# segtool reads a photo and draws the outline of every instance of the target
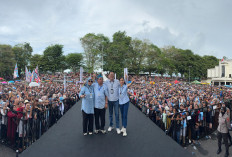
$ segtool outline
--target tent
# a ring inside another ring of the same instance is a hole
[[[204,85],[208,84],[209,85],[211,83],[203,82],[200,84]]]
[[[200,84],[202,83],[196,80],[191,83],[193,84]]]
[[[31,87],[39,86],[39,84],[35,82],[32,82],[28,85]]]

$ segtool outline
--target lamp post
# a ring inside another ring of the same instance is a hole
[[[190,68],[193,66],[189,66],[189,84],[190,82]]]

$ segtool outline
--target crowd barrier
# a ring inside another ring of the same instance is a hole
[[[218,121],[219,111],[221,107],[220,104],[212,105],[205,107],[190,110],[186,111],[178,112],[174,114],[168,114],[168,112],[164,109],[153,110],[151,107],[145,105],[145,101],[139,99],[131,98],[130,100],[133,105],[134,105],[153,121],[156,125],[160,127],[167,135],[171,137],[178,143],[184,147],[191,143],[197,143],[198,140],[205,137],[206,138],[210,138],[210,134],[212,134],[216,129],[217,131]],[[232,107],[232,100],[227,100],[225,103],[227,108],[231,111]]]
[[[41,104],[40,109],[34,109],[33,114],[29,116],[30,115],[23,112],[17,111],[10,109],[6,110],[6,114],[4,114],[4,115],[0,113],[0,135],[1,143],[8,147],[12,148],[13,149],[17,151],[15,152],[21,152],[26,149],[33,143],[37,140],[52,126],[79,100],[78,98],[72,98],[68,104],[64,104],[64,111],[60,110],[60,106],[53,105],[53,103],[49,103],[48,105],[42,105]]]

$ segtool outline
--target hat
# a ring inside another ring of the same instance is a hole
[[[27,100],[24,101],[25,104],[30,102]]]
[[[97,79],[102,78],[104,77],[100,74],[97,76]]]

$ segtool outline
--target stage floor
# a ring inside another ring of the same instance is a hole
[[[122,135],[118,135],[115,130],[104,135],[100,134],[94,135],[83,136],[82,131],[81,100],[76,104],[51,128],[36,142],[32,145],[19,156],[22,157],[85,157],[144,157],[149,157],[153,156],[158,157],[183,157],[192,156],[191,154],[180,146],[168,136],[150,120],[134,106],[130,104],[128,116],[128,126],[127,130],[128,136],[124,138]],[[108,111],[107,109],[106,120],[106,130],[109,125]]]

